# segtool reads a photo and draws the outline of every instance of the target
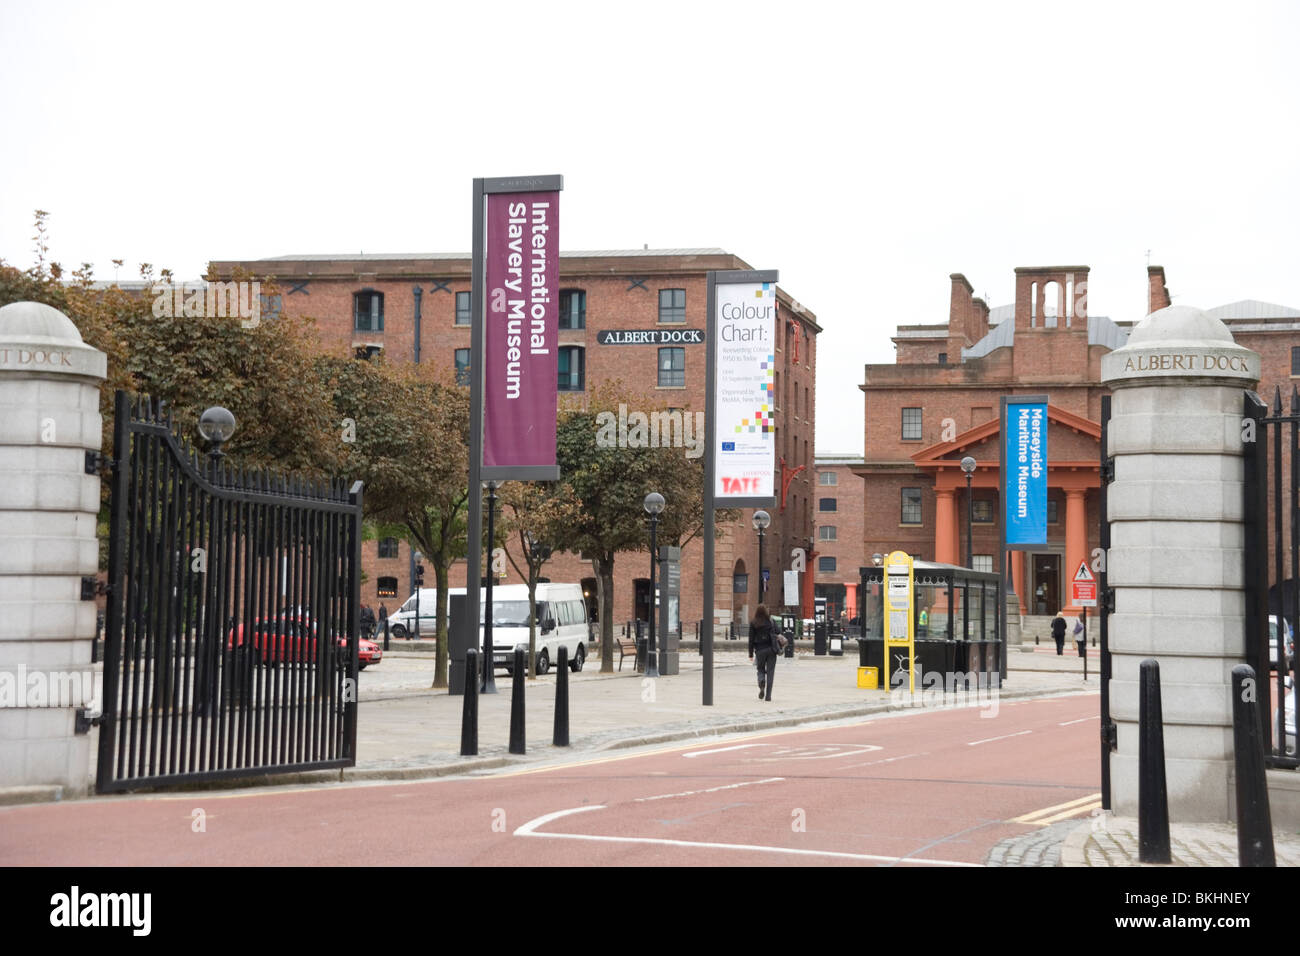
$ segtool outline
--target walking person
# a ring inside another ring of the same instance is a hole
[[[1063,609],[1051,622],[1051,629],[1053,638],[1056,644],[1057,652],[1057,656],[1063,656],[1063,650],[1067,623],[1064,617]]]
[[[388,618],[388,610],[382,601],[378,610],[378,616],[375,633],[377,638],[383,633],[386,622]]]
[[[360,610],[359,621],[361,636],[368,639],[371,637],[375,626],[375,617],[373,609],[367,603],[362,605]]]
[[[749,627],[749,657],[756,665],[760,700],[771,701],[772,686],[774,678],[775,664],[779,649],[777,635],[765,605],[759,604]]]

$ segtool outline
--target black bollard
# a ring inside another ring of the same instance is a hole
[[[388,619],[384,618],[384,640],[383,648],[386,653],[390,648],[390,627]]]
[[[1258,689],[1254,669],[1246,665],[1238,665],[1232,670],[1237,831],[1239,867],[1270,867],[1276,865],[1271,824],[1271,814],[1266,782],[1261,721],[1255,694]]]
[[[461,747],[460,756],[472,756],[478,753],[478,650],[472,647],[466,650],[465,669],[465,684],[463,697]]]
[[[559,747],[569,747],[569,717],[568,668],[567,649],[561,644],[557,653],[556,691],[553,738],[553,745]]]
[[[510,733],[509,752],[513,754],[522,754],[526,753],[525,738],[525,684],[527,672],[526,663],[526,653],[523,648],[516,648],[514,652],[514,669],[512,681],[512,697],[510,721]]]
[[[1147,659],[1140,663],[1139,736],[1139,860],[1144,863],[1171,863],[1167,788],[1165,768],[1159,666],[1155,659]]]

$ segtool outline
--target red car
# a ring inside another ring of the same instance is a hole
[[[272,620],[260,619],[254,624],[252,644],[255,664],[304,663],[316,659],[315,621],[298,616],[293,618],[283,617]],[[359,641],[359,670],[382,660],[382,650],[377,643],[361,637]],[[245,647],[244,625],[241,621],[228,633],[228,648],[235,649]],[[336,639],[340,663],[347,652],[347,640],[340,636]]]

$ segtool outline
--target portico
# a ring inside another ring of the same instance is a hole
[[[1048,403],[1048,540],[1040,547],[1011,553],[1010,571],[1021,614],[1054,614],[1063,608],[1070,615],[1082,610],[1068,604],[1070,578],[1081,561],[1090,558],[1098,537],[1097,504],[1100,485],[1099,450],[1100,424]],[[1000,423],[995,419],[913,454],[913,465],[933,480],[934,504],[934,561],[959,566],[964,563],[966,477],[959,466],[961,458],[970,454],[978,463],[971,480],[972,498],[975,503],[992,501],[991,522],[973,521],[975,528],[996,530],[1002,518],[998,497]],[[1000,563],[995,553],[992,567],[996,571]]]

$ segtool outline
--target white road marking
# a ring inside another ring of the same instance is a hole
[[[776,782],[782,782],[786,778],[775,777],[754,781],[746,781],[704,789],[636,798],[632,802],[646,802],[677,797],[681,797],[730,790],[748,786]]]
[[[846,765],[839,769],[845,770],[855,768],[889,763],[906,759],[911,757],[928,755],[928,752],[920,752],[875,760],[866,762]]]
[[[692,848],[749,851],[801,856],[825,857],[887,863],[959,867],[981,867],[982,864],[965,862],[877,855],[756,845],[698,842],[655,838],[607,836],[584,834],[537,832],[537,828],[551,821],[573,814],[605,808],[603,805],[591,805],[554,812],[534,819],[516,829],[514,835],[599,842],[669,846]]]
[[[1081,718],[1074,720],[1058,723],[1058,726],[1065,726],[1093,719],[1099,719],[1099,715],[1092,715],[1087,717]]]
[[[536,818],[517,828],[513,835],[519,836],[532,835],[547,835],[545,834],[534,834],[533,831],[537,828],[556,819],[575,814],[595,810],[604,809],[605,805],[588,805],[554,812]]]
[[[967,746],[973,746],[995,741],[1001,740],[1032,733],[1031,729],[1019,732],[975,741],[967,743]]]
[[[727,747],[692,752],[681,754],[686,758],[692,758],[700,756],[744,749],[759,746],[759,744],[741,744]]]

